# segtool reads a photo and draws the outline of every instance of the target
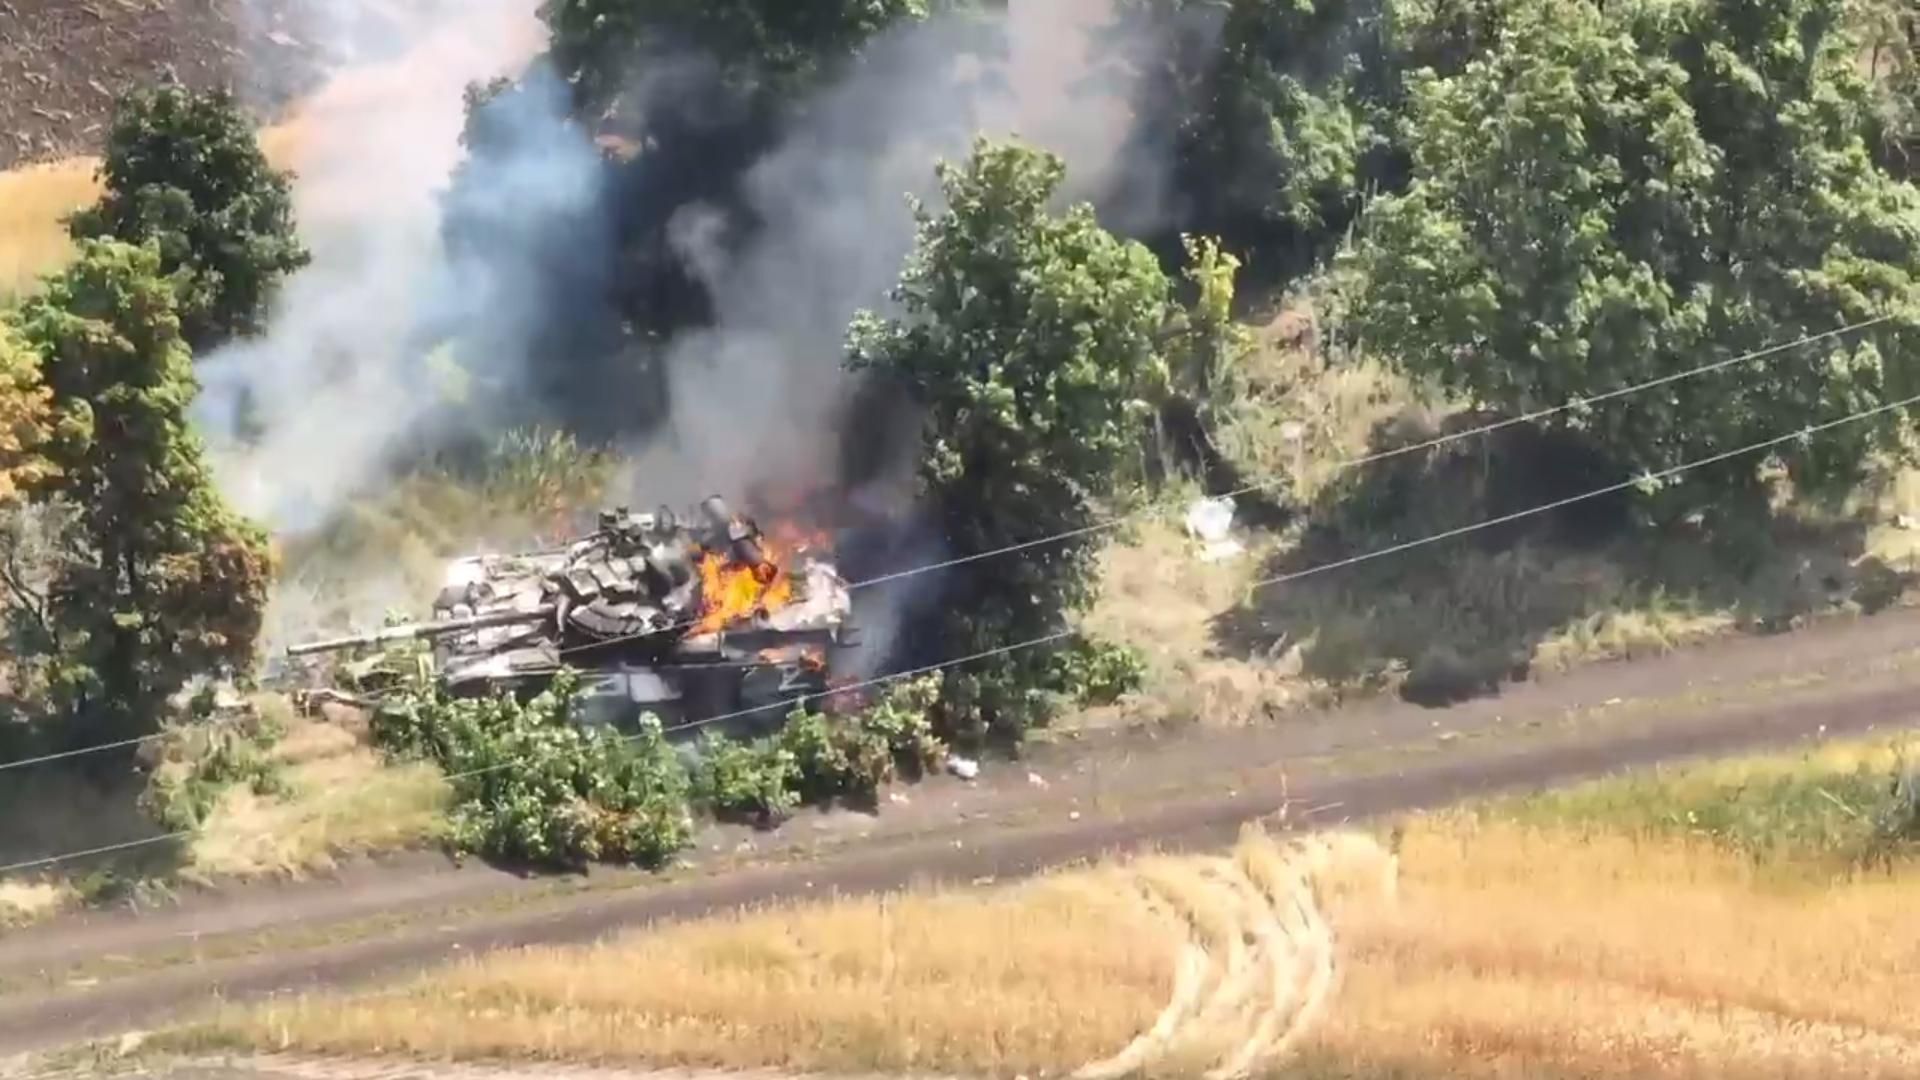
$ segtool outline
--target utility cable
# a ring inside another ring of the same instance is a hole
[[[1531,411],[1404,446],[1371,453],[1335,464],[1336,473],[1431,449],[1718,371],[1856,332],[1891,321],[1895,317],[1887,313],[1781,343],[1622,386],[1595,395],[1576,397],[1557,405]],[[1086,526],[850,583],[850,592],[1112,530],[1157,508],[1151,505]],[[155,733],[141,737],[0,763],[0,772],[142,744],[162,738],[164,733]],[[670,633],[699,625],[700,618],[558,650],[562,656]],[[1284,478],[1245,485],[1221,497],[1239,497],[1279,485]]]
[[[1866,419],[1920,404],[1920,394],[1916,394],[1729,450],[1496,517],[1252,583],[1248,591],[1300,580],[1314,575],[1378,559],[1617,493],[1650,481],[1662,480],[1814,435]],[[665,727],[662,733],[688,730],[861,689],[866,689],[1048,644],[1071,637],[1076,631],[1062,631],[820,692]],[[180,832],[0,866],[0,875],[171,840],[191,834]],[[512,766],[513,761],[448,775],[448,781],[472,778]]]
[[[1776,447],[1842,426],[1920,404],[1920,393],[1770,438],[1503,515],[1356,555],[1254,582],[1248,586],[1248,592],[1290,582],[1404,552],[1553,511]],[[792,698],[663,727],[662,734],[683,731],[865,689],[1063,640],[1074,636],[1078,631],[1066,630],[956,658]],[[496,765],[448,777],[459,780],[503,767]]]

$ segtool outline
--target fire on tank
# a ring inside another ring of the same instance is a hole
[[[646,514],[622,509],[602,513],[595,532],[555,550],[476,556],[453,561],[428,621],[291,647],[291,658],[411,641],[429,642],[431,672],[451,694],[472,696],[500,692],[537,694],[565,667],[578,672],[582,691],[580,722],[631,729],[643,713],[656,714],[669,728],[722,718],[712,726],[738,734],[770,729],[785,719],[787,701],[827,692],[836,656],[853,645],[849,593],[824,538],[789,530],[770,536],[716,496],[704,500],[686,523],[665,507]]]

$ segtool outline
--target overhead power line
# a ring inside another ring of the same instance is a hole
[[[1854,333],[1892,321],[1893,315],[1881,315],[1623,386],[1392,449],[1374,452],[1335,464],[1335,471],[1341,472],[1432,449],[1719,371]],[[1100,522],[979,552],[875,576],[848,584],[851,592],[1117,529],[1157,507],[1148,506]],[[139,745],[162,738],[161,732],[144,736],[0,763],[0,772]],[[561,656],[690,628],[700,621],[695,619],[585,645],[562,648]],[[1224,497],[1239,497],[1283,484],[1282,478],[1249,484],[1227,493]]]
[[[1850,424],[1920,404],[1920,393],[1705,457],[1500,516],[1255,582],[1249,589],[1265,588],[1401,553],[1613,494],[1649,481],[1657,481],[1803,439]],[[842,694],[876,687],[1064,640],[1076,632],[1066,630],[820,692],[755,707],[728,712],[662,728],[664,732],[683,731]],[[2,865],[0,875],[44,867],[85,858],[184,838],[192,834],[184,831]],[[514,762],[505,763],[448,775],[450,781],[472,778],[512,766]]]

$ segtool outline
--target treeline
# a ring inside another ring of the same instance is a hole
[[[1137,158],[1170,164],[1171,225],[1160,234],[1118,238],[1099,225],[1098,206],[1130,198],[1126,181],[1057,217],[1043,209],[1060,184],[1060,163],[1043,148],[987,144],[942,171],[946,207],[929,212],[887,319],[857,319],[848,341],[854,365],[897,386],[928,421],[920,476],[924,506],[952,551],[984,551],[1082,527],[1137,487],[1140,441],[1176,432],[1186,467],[1211,480],[1207,426],[1246,344],[1231,320],[1236,270],[1245,268],[1264,291],[1311,282],[1328,303],[1323,323],[1341,343],[1495,414],[1513,415],[1840,327],[1881,320],[1765,365],[1733,365],[1611,409],[1566,410],[1538,425],[1643,485],[1635,509],[1659,521],[1694,514],[1748,523],[1765,505],[1760,465],[1777,467],[1803,496],[1848,492],[1874,458],[1906,454],[1909,416],[1894,410],[1777,449],[1772,462],[1738,459],[1655,482],[1655,473],[1914,393],[1920,198],[1912,183],[1915,19],[1909,9],[1872,0],[1122,0],[1105,31],[1134,75]],[[551,60],[571,88],[579,122],[647,147],[618,168],[653,200],[616,223],[633,275],[619,282],[621,318],[666,336],[701,320],[710,304],[671,253],[665,221],[692,198],[721,202],[780,133],[865,62],[878,37],[928,19],[979,31],[941,37],[991,53],[995,4],[965,2],[789,5],[742,0],[720,5],[553,0]],[[940,657],[1053,633],[1092,596],[1091,541],[1040,546],[947,576],[948,604],[915,636]],[[946,732],[1019,731],[1046,711],[1029,693],[1051,662],[1041,647],[948,674]],[[661,94],[647,76],[689,55],[709,62],[689,76],[700,92]],[[750,236],[755,223],[741,211],[731,230]]]
[[[5,705],[15,723],[62,750],[143,736],[188,707],[180,692],[191,684],[250,673],[274,567],[266,535],[223,503],[188,415],[197,392],[193,353],[260,329],[279,280],[308,261],[293,229],[288,179],[268,167],[247,119],[227,96],[166,88],[121,100],[101,168],[104,195],[67,223],[78,248],[74,260],[15,310],[0,312],[0,438],[0,572],[6,591]],[[87,759],[99,768],[125,769],[125,754]]]
[[[1310,283],[1329,302],[1324,324],[1349,347],[1508,416],[1848,324],[1880,320],[1764,367],[1727,368],[1611,409],[1564,411],[1543,426],[1597,454],[1617,476],[1641,476],[1920,391],[1911,352],[1920,322],[1920,193],[1913,187],[1915,28],[1910,10],[1860,0],[1121,0],[1112,29],[1137,77],[1135,150],[1169,163],[1174,204],[1163,232],[1122,237],[1101,224],[1100,206],[1130,198],[1125,179],[1087,204],[1058,208],[1065,164],[1043,147],[980,140],[964,160],[945,162],[897,288],[848,327],[846,365],[919,412],[919,508],[950,551],[963,554],[1064,537],[942,574],[942,602],[903,636],[936,659],[1037,642],[944,671],[924,700],[929,738],[967,744],[1018,737],[1068,703],[1113,697],[1139,681],[1138,660],[1067,630],[1097,593],[1095,525],[1181,471],[1213,481],[1210,431],[1249,339],[1236,320],[1243,269],[1266,291]],[[7,321],[0,378],[10,528],[7,567],[17,704],[83,742],[154,728],[166,700],[193,678],[247,669],[272,566],[262,536],[219,503],[185,416],[194,392],[190,352],[258,329],[276,280],[303,263],[285,191],[228,101],[169,90],[128,101],[110,139],[103,203],[73,221],[80,257]],[[750,168],[890,31],[938,18],[952,41],[990,51],[999,26],[986,2],[551,0],[544,12],[575,124],[633,152],[610,156],[604,219],[585,223],[608,241],[611,292],[557,288],[546,313],[570,360],[549,367],[546,392],[607,391],[593,371],[646,386],[676,336],[711,321],[715,299],[673,243],[674,214],[698,201],[722,207],[729,237],[754,233],[743,190]],[[528,838],[630,779],[616,800],[657,825],[644,762],[569,739],[570,764],[470,796],[519,817],[476,816],[474,843],[532,855],[545,846],[482,839],[496,825]],[[1894,411],[1776,451],[1798,491],[1845,492],[1874,456],[1907,454],[1910,417]],[[462,215],[515,130],[503,114],[529,86],[507,79],[469,94],[468,156],[448,193],[447,240],[498,223]],[[1645,488],[1636,506],[1650,518],[1751,512],[1763,496],[1757,462],[1740,459]],[[775,811],[808,782],[783,763],[798,751],[775,741],[712,786]],[[521,738],[520,713],[467,713],[419,688],[412,731],[487,730],[486,747]]]

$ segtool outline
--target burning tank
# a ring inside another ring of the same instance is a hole
[[[638,514],[624,508],[601,513],[596,532],[557,549],[529,553],[474,556],[451,563],[429,620],[289,648],[291,658],[411,641],[428,641],[433,675],[454,695],[535,694],[566,667],[580,674],[583,722],[630,729],[644,712],[658,715],[667,726],[725,716],[719,727],[738,732],[775,727],[786,715],[780,703],[827,690],[835,655],[854,645],[849,592],[823,539],[792,532],[770,536],[716,496],[701,502],[691,521],[683,522],[668,508]]]

